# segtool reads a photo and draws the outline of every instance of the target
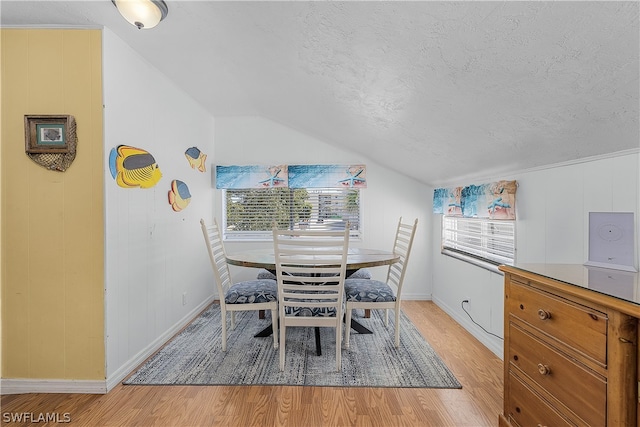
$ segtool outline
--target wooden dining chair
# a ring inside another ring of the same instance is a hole
[[[413,224],[404,224],[400,216],[394,242],[393,252],[400,257],[399,261],[389,266],[385,282],[372,279],[349,278],[345,282],[346,325],[351,323],[353,309],[385,309],[385,326],[388,326],[388,310],[393,309],[395,313],[395,347],[399,347],[400,326],[399,322],[400,316],[401,295],[404,278],[416,230],[418,220],[416,218]],[[345,333],[345,347],[349,349],[350,331],[348,327]]]
[[[235,311],[271,310],[272,319],[274,348],[278,348],[277,331],[278,326],[277,319],[277,312],[278,302],[276,281],[268,279],[244,281],[233,284],[218,223],[214,218],[214,226],[207,226],[202,218],[200,222],[214,274],[220,301],[222,330],[222,350],[227,351],[227,327],[226,316],[228,311],[231,315],[231,330],[235,328]]]
[[[330,327],[335,329],[336,343],[336,370],[341,371],[341,359],[343,312],[343,300],[349,237],[349,226],[340,231],[298,230],[279,230],[274,226],[273,235],[279,307],[280,347],[280,371],[284,370],[285,363],[286,331],[288,327]]]

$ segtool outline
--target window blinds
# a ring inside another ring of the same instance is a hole
[[[226,239],[270,239],[274,220],[280,229],[342,229],[349,223],[351,237],[360,238],[360,195],[358,189],[339,189],[325,188],[303,189],[281,188],[271,188],[267,189],[225,189],[225,214],[224,233]]]
[[[443,252],[450,251],[463,254],[498,265],[503,264],[513,264],[515,257],[515,221],[496,220],[443,216],[442,245]]]

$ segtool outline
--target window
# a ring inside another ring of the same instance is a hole
[[[512,265],[515,259],[515,220],[496,220],[484,218],[471,218],[443,216],[442,225],[442,253],[459,258],[490,270],[498,272],[497,266],[503,264]]]
[[[310,189],[270,188],[268,189],[228,189],[223,192],[225,217],[223,223],[223,233],[226,240],[257,239],[271,239],[273,221],[276,221],[278,227],[284,229],[312,228],[317,229],[342,229],[349,221],[351,238],[359,238],[361,233],[360,222],[360,194],[358,189],[330,189],[316,188]]]

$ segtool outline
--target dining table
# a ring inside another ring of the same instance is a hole
[[[359,269],[380,266],[389,265],[399,261],[399,256],[392,252],[383,250],[362,248],[355,248],[349,247],[347,257],[347,275]],[[275,254],[273,248],[263,249],[252,249],[237,252],[225,255],[229,264],[243,267],[262,268],[275,272]]]
[[[399,261],[400,257],[394,253],[390,251],[375,249],[353,247],[349,247],[348,250],[346,267],[347,271],[347,278],[356,271],[362,268],[368,268],[380,266],[390,265]],[[274,248],[262,249],[252,249],[226,254],[227,262],[231,265],[269,270],[275,274],[276,267]],[[374,332],[352,318],[350,327],[360,334],[371,334]],[[255,335],[257,337],[263,337],[270,336],[273,332],[271,324]],[[316,344],[317,354],[321,355],[321,349],[319,341],[319,331],[316,327]]]

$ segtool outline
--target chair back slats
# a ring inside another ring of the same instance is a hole
[[[400,257],[399,261],[389,266],[387,277],[387,284],[392,285],[396,288],[396,294],[399,299],[401,292],[405,274],[414,239],[418,221],[416,218],[413,224],[402,223],[402,217],[400,217],[394,242],[393,252]]]
[[[216,283],[221,305],[224,310],[224,297],[232,283],[229,269],[218,223],[214,218],[214,226],[207,226],[202,218],[200,221],[203,234],[207,245],[209,257],[213,268]]]
[[[341,315],[348,248],[348,240],[349,236],[348,227],[341,231],[297,230],[279,230],[274,227],[273,235],[280,308],[281,316],[284,312],[290,314],[299,312],[299,308],[317,308]]]

